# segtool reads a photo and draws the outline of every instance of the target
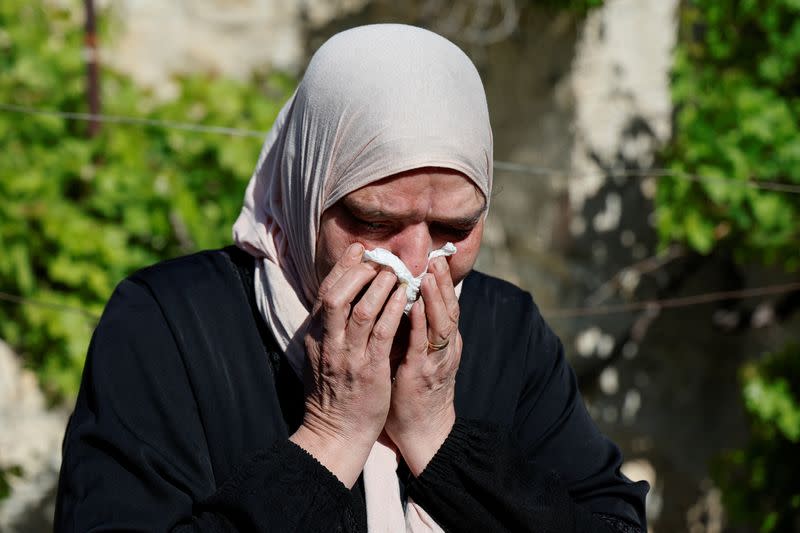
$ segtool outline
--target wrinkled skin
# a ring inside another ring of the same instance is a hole
[[[315,265],[321,283],[306,339],[309,372],[304,423],[291,439],[312,454],[350,488],[355,482],[376,439],[397,448],[415,476],[421,472],[447,437],[455,421],[454,384],[463,344],[458,329],[459,303],[453,286],[465,278],[475,263],[482,235],[486,200],[474,184],[464,175],[448,169],[422,168],[391,176],[350,193],[322,214]],[[395,253],[417,276],[425,270],[428,253],[449,241],[459,249],[453,257],[433,259],[421,285],[421,300],[415,303],[408,318],[403,317],[404,289],[396,286],[396,275],[371,263],[361,263],[362,250],[383,247]],[[447,344],[443,349],[433,350],[429,344]]]

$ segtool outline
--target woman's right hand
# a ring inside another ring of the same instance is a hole
[[[371,449],[384,427],[390,404],[391,394],[390,352],[406,301],[405,291],[402,286],[392,291],[398,281],[394,273],[380,270],[374,263],[361,263],[364,247],[357,243],[350,246],[321,284],[317,301],[312,311],[308,332],[305,339],[307,357],[305,413],[303,423],[290,439],[306,450],[338,477],[346,486],[352,487],[360,474]],[[356,304],[352,305],[353,300],[369,284],[368,288]]]

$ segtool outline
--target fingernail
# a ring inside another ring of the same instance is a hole
[[[356,258],[360,256],[363,252],[363,246],[359,243],[353,243],[348,249],[348,253],[352,258]]]
[[[445,268],[446,260],[442,257],[440,257],[435,259],[434,264],[434,269],[438,272],[444,272]]]

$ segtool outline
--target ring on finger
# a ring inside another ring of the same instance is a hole
[[[446,339],[440,343],[434,343],[429,340],[428,341],[428,350],[429,352],[433,352],[442,350],[448,346],[450,341],[448,340],[450,339]]]

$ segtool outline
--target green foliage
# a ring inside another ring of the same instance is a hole
[[[746,447],[726,453],[716,466],[715,479],[723,490],[723,498],[732,519],[758,527],[762,533],[793,532],[800,526],[800,479],[797,475],[800,470],[800,372],[800,345],[793,344],[757,362],[744,366],[742,373],[744,402],[750,419],[751,437]]]
[[[680,43],[676,50],[672,89],[676,108],[674,141],[665,154],[669,167],[676,172],[702,176],[698,182],[666,178],[660,181],[656,202],[660,235],[663,242],[682,240],[701,253],[707,253],[724,242],[740,259],[776,263],[792,271],[800,265],[800,195],[758,189],[746,186],[749,181],[767,181],[800,185],[800,3],[796,0],[691,0],[682,11]]]
[[[261,139],[106,123],[98,137],[87,139],[87,123],[43,115],[31,116],[0,111],[0,291],[61,305],[79,306],[98,316],[116,284],[132,271],[157,261],[198,249],[221,246],[230,242],[231,225],[239,211],[245,186],[259,151]],[[0,4],[0,102],[53,110],[87,112],[85,66],[82,57],[81,1],[52,3],[45,0],[3,0]],[[293,87],[291,79],[275,75],[249,84],[197,76],[179,80],[180,96],[173,101],[162,103],[124,77],[105,70],[102,76],[103,113],[218,125],[266,131]],[[16,347],[39,373],[50,392],[69,395],[75,392],[94,322],[84,315],[59,308],[0,301],[0,337]]]
[[[660,180],[656,201],[661,242],[681,241],[703,254],[723,246],[744,262],[754,260],[795,271],[800,265],[800,195],[751,187],[761,181],[800,186],[800,0],[687,0],[681,12],[681,38],[675,54],[672,90],[676,107],[674,140],[664,155],[670,168],[679,174],[698,176],[698,181],[665,178]],[[727,453],[716,465],[715,478],[723,490],[725,506],[733,519],[755,525],[763,532],[796,531],[800,526],[800,452],[800,347],[793,346],[743,368],[743,395],[751,423],[751,438],[746,448]]]

